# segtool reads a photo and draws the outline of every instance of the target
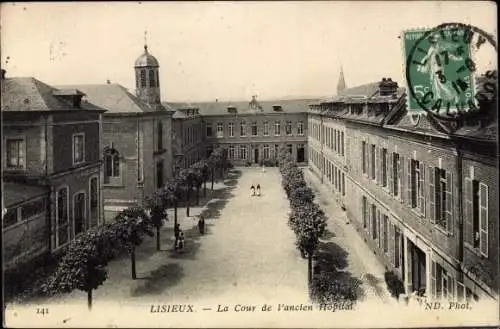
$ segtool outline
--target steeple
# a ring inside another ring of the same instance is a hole
[[[136,96],[140,98],[143,101],[151,105],[157,105],[161,103],[159,84],[159,64],[157,59],[148,52],[147,39],[147,32],[145,32],[144,43],[144,53],[136,59],[134,67],[136,80]]]
[[[343,69],[341,65],[340,71],[339,78],[337,86],[337,94],[340,94],[346,87],[343,71]]]

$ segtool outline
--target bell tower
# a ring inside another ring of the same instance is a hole
[[[159,73],[159,64],[157,59],[149,53],[146,41],[146,32],[145,34],[145,38],[144,53],[135,61],[134,70],[135,68],[136,90],[136,96],[143,101],[151,105],[156,105],[161,104]]]

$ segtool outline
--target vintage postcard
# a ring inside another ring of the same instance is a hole
[[[497,10],[495,2],[312,1],[180,2],[14,2],[1,4],[2,227],[3,320],[6,327],[76,328],[80,327],[241,328],[384,328],[499,325],[499,235],[497,145]]]

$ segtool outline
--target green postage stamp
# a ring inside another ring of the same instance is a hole
[[[449,25],[433,29],[423,30],[410,30],[404,31],[402,36],[403,44],[404,61],[406,66],[407,100],[408,109],[410,113],[417,113],[425,111],[439,115],[448,116],[456,113],[469,111],[476,106],[474,72],[476,70],[474,61],[471,57],[471,31],[461,26]]]

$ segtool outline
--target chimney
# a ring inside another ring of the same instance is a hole
[[[6,70],[5,69],[1,69],[1,78],[2,80],[5,79]]]
[[[111,81],[108,79],[106,80],[107,84],[111,84]]]
[[[217,104],[218,102],[218,98],[217,97],[215,101],[216,101]]]
[[[397,82],[391,80],[393,79],[390,78],[382,78],[382,80],[379,84],[379,92],[380,96],[389,96],[394,94],[397,92],[398,86]]]
[[[253,95],[252,98],[252,102],[256,102],[257,100],[257,95]]]

